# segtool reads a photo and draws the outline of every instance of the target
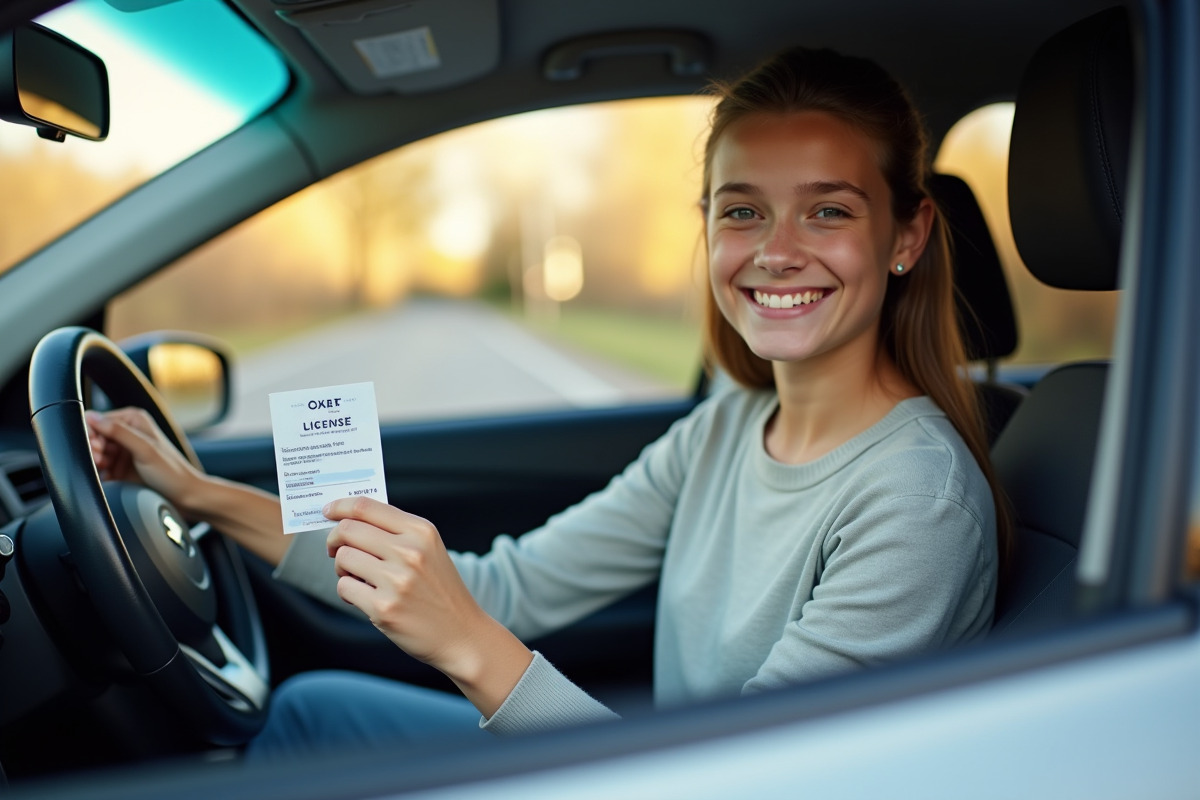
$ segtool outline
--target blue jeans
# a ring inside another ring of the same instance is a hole
[[[262,731],[247,747],[246,759],[251,762],[283,758],[292,758],[339,751],[362,751],[385,748],[396,743],[412,743],[454,738],[484,739],[490,735],[478,728],[481,713],[463,697],[358,673],[334,671],[303,673],[287,680],[273,693],[267,721]]]

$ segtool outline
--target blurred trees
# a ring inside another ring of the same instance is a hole
[[[205,245],[117,300],[110,308],[110,331],[116,336],[162,327],[186,327],[225,336],[238,328],[302,325],[353,309],[391,306],[415,291],[464,296],[482,293],[505,298],[522,307],[532,286],[525,273],[541,267],[546,241],[565,234],[579,242],[586,274],[581,294],[571,303],[656,311],[679,316],[691,307],[701,226],[697,205],[701,170],[696,149],[710,103],[693,98],[673,101],[632,101],[614,112],[611,106],[589,106],[534,113],[469,127],[402,148],[344,172],[279,203]]]
[[[143,180],[138,171],[129,170],[113,175],[99,175],[82,168],[73,160],[71,146],[82,144],[74,140],[66,145],[38,140],[33,128],[6,127],[0,145],[0,175],[4,191],[0,193],[0,272],[5,270],[101,209]]]

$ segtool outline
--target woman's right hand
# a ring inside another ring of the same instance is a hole
[[[187,506],[185,499],[204,481],[204,474],[190,463],[168,439],[148,413],[140,408],[123,408],[106,412],[87,411],[86,418],[93,458],[102,479],[142,482],[182,508]]]

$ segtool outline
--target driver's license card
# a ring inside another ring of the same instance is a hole
[[[328,528],[334,525],[322,513],[323,505],[338,498],[363,495],[387,502],[378,418],[373,382],[274,393],[269,394],[280,499],[282,506],[284,532],[288,534]]]

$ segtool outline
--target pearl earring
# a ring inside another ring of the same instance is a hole
[[[897,263],[895,267],[895,272],[898,274],[902,273],[905,269],[905,265],[902,263]]]

